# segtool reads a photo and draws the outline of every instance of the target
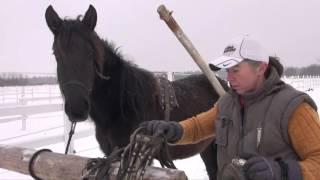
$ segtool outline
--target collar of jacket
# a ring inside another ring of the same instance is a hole
[[[245,104],[251,103],[257,101],[270,94],[276,91],[280,90],[280,88],[284,86],[285,83],[281,80],[279,75],[275,69],[274,67],[271,67],[269,76],[267,77],[262,86],[259,90],[255,91],[256,92],[247,93],[241,96],[242,99],[244,100]],[[239,99],[239,95],[233,90],[232,89],[228,92],[234,97],[236,97],[233,99]]]

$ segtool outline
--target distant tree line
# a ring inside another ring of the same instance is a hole
[[[30,74],[16,73],[7,72],[3,73],[0,73],[0,86],[21,86],[40,85],[53,84],[57,84],[57,79],[56,77],[51,75],[51,76],[43,74]]]
[[[19,86],[40,85],[53,84],[57,84],[57,79],[55,75],[35,74],[15,73],[7,72],[5,73],[0,73],[0,86]],[[285,67],[284,70],[284,76],[320,76],[320,65],[316,64],[315,64],[304,67]],[[191,74],[193,74],[202,73],[199,71],[187,71],[183,72],[174,72],[174,79],[179,79]],[[222,79],[226,79],[226,72],[224,71],[218,71],[217,73]],[[167,76],[166,72],[156,72],[154,73],[158,76],[162,76],[166,77]]]
[[[320,74],[320,65],[314,64],[306,67],[296,68],[298,67],[289,67],[285,68],[284,73],[285,76],[319,76]]]

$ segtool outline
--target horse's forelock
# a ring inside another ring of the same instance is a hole
[[[74,33],[78,34],[83,38],[87,40],[95,50],[97,59],[96,58],[96,63],[100,71],[102,71],[102,69],[104,61],[104,44],[102,40],[100,40],[96,33],[88,30],[84,26],[81,21],[82,16],[80,15],[79,15],[76,20],[72,19],[69,19],[65,18],[63,22],[63,24],[56,38],[55,37],[54,51],[55,53],[59,53],[60,56],[65,57],[65,53],[68,49],[70,46],[70,41]]]

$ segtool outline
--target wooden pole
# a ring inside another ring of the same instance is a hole
[[[164,20],[168,26],[185,48],[202,71],[207,77],[214,88],[219,95],[222,96],[225,92],[219,81],[217,79],[213,71],[211,71],[207,64],[202,58],[201,56],[192,43],[182,30],[178,24],[172,16],[171,17],[172,12],[169,12],[164,5],[160,5],[157,10],[160,16],[160,19]]]
[[[74,180],[80,180],[84,168],[89,158],[82,157],[73,155],[66,155],[57,153],[49,152],[44,151],[39,154],[33,162],[33,169],[36,176],[42,179],[49,180],[59,180],[63,179]],[[23,148],[4,145],[0,145],[0,168],[6,169],[24,174],[29,174],[28,169],[29,162],[32,156],[37,150],[31,149]],[[186,180],[187,178],[184,172],[179,170],[172,169],[168,169],[153,167],[147,167],[145,174],[143,179],[149,180],[156,179],[170,180],[177,179]],[[114,163],[111,168],[110,179],[112,180],[116,180],[116,175],[119,167],[119,163]]]

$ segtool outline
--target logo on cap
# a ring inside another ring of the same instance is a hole
[[[230,65],[231,63],[232,62],[227,62],[222,64],[224,68],[225,67],[226,67]]]
[[[236,50],[237,49],[233,46],[228,46],[224,49],[224,53],[235,52]]]

